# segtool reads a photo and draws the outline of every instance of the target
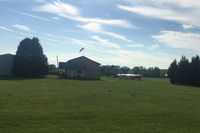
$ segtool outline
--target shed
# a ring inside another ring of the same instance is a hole
[[[15,55],[9,54],[2,54],[4,55],[0,55],[0,76],[11,76],[12,74],[12,69],[14,58]]]
[[[76,79],[90,79],[95,80],[100,79],[100,63],[94,61],[84,56],[79,57],[74,59],[72,59],[66,62],[65,67],[66,74],[67,78]]]

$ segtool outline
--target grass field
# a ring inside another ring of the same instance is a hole
[[[0,133],[59,133],[63,132],[68,133],[200,133],[200,88],[171,85],[167,79],[161,79],[145,78],[141,81],[135,80],[124,80],[105,78],[99,81],[88,81],[68,80],[52,78],[46,78],[42,79],[14,79],[0,80]]]

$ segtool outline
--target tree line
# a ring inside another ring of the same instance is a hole
[[[200,59],[198,55],[197,54],[194,58],[193,56],[190,62],[185,56],[182,56],[181,60],[178,63],[175,59],[170,65],[168,71],[168,76],[170,80],[171,83],[174,84],[188,85],[195,86],[200,86]]]
[[[157,77],[157,78],[161,77],[165,77],[167,73],[167,70],[163,69],[161,70],[160,68],[156,67],[152,67],[146,68],[142,66],[137,66],[131,69],[131,68],[125,66],[121,67],[117,65],[102,65],[100,69],[101,75],[108,76],[114,76],[114,77],[118,74],[140,74],[144,76],[145,77]]]

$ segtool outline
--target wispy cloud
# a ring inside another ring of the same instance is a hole
[[[37,2],[44,3],[48,1],[45,0],[34,0]]]
[[[44,5],[37,7],[34,8],[35,11],[44,12],[46,12],[58,15],[58,16],[62,16],[63,17],[67,15],[74,16],[79,14],[79,9],[69,4],[64,4],[66,3],[61,2],[58,0],[59,1],[55,1],[52,3],[48,3]]]
[[[173,31],[160,31],[162,32],[158,35],[155,35],[151,37],[153,38],[162,43],[163,43],[168,46],[172,48],[180,48],[187,49],[199,52],[200,54],[200,34],[192,33],[188,33]]]
[[[200,14],[200,1],[196,0],[189,0],[191,1],[185,0],[142,0],[135,0],[138,2],[137,5],[132,4],[126,5],[117,5],[117,7],[123,10],[131,12],[135,14],[139,14],[145,16],[151,17],[159,19],[167,20],[177,22],[183,24],[193,25],[196,26],[200,26],[200,18],[198,17]],[[128,0],[131,3],[134,1]]]
[[[131,42],[133,41],[127,39],[124,35],[120,35],[115,33],[106,31],[102,28],[101,24],[97,23],[87,23],[89,24],[79,25],[78,25],[80,28],[90,31],[97,33],[103,34],[109,36],[113,38],[116,38],[124,41]]]
[[[173,59],[174,58],[169,57],[165,55],[153,55],[146,53],[138,51],[126,50],[118,49],[120,50],[109,50],[105,51],[105,53],[109,53],[114,55],[115,56],[105,57],[91,57],[97,61],[102,63],[103,64],[111,65],[111,63],[116,65],[127,66],[131,67],[131,68],[135,66],[145,66],[143,67],[157,66],[161,68],[168,68],[165,66],[168,66]],[[159,61],[159,66],[158,64]]]
[[[103,30],[101,26],[101,24],[97,23],[89,23],[82,25],[78,25],[79,28],[80,26],[80,28],[94,32],[98,32],[96,33],[100,32],[103,32]]]
[[[52,17],[52,19],[57,20],[61,19],[58,17]]]
[[[158,7],[142,6],[130,6],[118,5],[119,8],[124,10],[139,14],[150,17],[158,18],[163,19],[169,20],[180,21],[186,21],[187,18],[186,18],[180,14],[177,13],[179,12],[173,12],[172,10],[160,8]]]
[[[48,33],[43,34],[48,37],[54,38],[55,36],[55,35]]]
[[[88,41],[80,40],[72,38],[70,39],[73,44],[76,44],[81,46],[85,48],[94,49],[95,49],[95,47],[91,45],[92,44]]]
[[[3,26],[0,26],[0,29],[5,30],[10,32],[14,32],[14,31]]]
[[[31,31],[29,27],[22,25],[17,24],[13,25],[10,25],[21,30],[27,31]]]
[[[102,32],[102,33],[111,37],[123,40],[131,43],[132,41],[133,40],[128,40],[124,35],[120,35],[112,32],[103,31],[105,32]]]
[[[194,26],[190,25],[183,24],[182,26],[184,30],[185,28],[185,30],[193,28],[193,27]]]
[[[15,13],[21,15],[27,16],[38,19],[45,21],[51,21],[48,19],[43,17],[37,16],[32,14],[19,11],[8,9],[7,10]]]
[[[147,48],[151,50],[158,48],[160,46],[157,44],[153,44],[155,45],[151,45]]]
[[[82,17],[80,14],[80,10],[76,7],[72,5],[64,3],[58,0],[51,3],[47,3],[41,6],[37,6],[32,9],[33,11],[42,12],[50,13],[61,17],[85,23],[99,23],[107,25],[112,25],[124,27],[130,27],[134,28],[135,26],[132,25],[132,24],[125,20],[119,19],[108,19],[94,18],[90,18]]]
[[[128,47],[144,47],[144,45],[142,44],[128,44]]]
[[[90,18],[76,17],[68,17],[68,18],[82,22],[89,23],[93,22],[94,23],[99,23],[107,25],[110,25],[124,27],[130,28],[134,28],[137,26],[134,26],[127,21],[119,19],[108,19],[94,18]]]
[[[0,2],[10,2],[10,0],[0,0]]]
[[[95,36],[91,36],[91,38],[97,41],[103,46],[108,47],[115,48],[119,49],[121,47],[119,45],[111,42],[105,39],[100,38],[98,35],[93,35]]]

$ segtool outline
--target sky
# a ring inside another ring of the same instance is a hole
[[[183,55],[190,59],[194,56],[200,53],[200,0],[0,0],[0,34],[1,38],[0,45],[0,54],[10,53],[15,54],[20,41],[27,37],[29,38],[38,37],[43,48],[44,53],[48,58],[48,62],[51,64],[56,64],[56,56],[58,56],[59,61],[64,62],[70,59],[78,57],[83,55],[100,63],[103,65],[114,65],[127,66],[131,68],[135,66],[154,67],[156,66],[162,69],[168,68],[171,62],[175,59],[179,60]],[[80,54],[79,51],[82,47],[84,49]]]

